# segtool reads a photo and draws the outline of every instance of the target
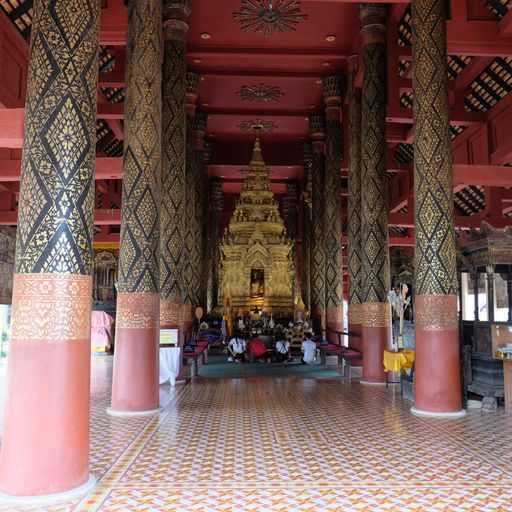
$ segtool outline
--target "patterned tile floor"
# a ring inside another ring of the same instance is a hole
[[[91,440],[91,471],[100,479],[96,488],[81,500],[57,505],[16,509],[10,506],[0,510],[61,511],[204,511],[431,511],[483,511],[512,509],[512,417],[500,411],[483,414],[479,411],[470,411],[467,417],[457,420],[433,420],[413,417],[409,411],[410,403],[402,400],[397,388],[366,387],[347,379],[199,379],[175,388],[165,385],[161,387],[162,414],[150,418],[124,419],[108,417],[105,410],[109,403],[112,357],[94,357],[92,361]]]

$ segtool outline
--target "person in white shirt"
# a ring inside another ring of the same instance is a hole
[[[284,338],[283,334],[281,333],[276,335],[276,339],[277,338],[275,347],[276,355],[276,362],[287,362],[291,360],[290,351],[290,342]]]
[[[231,339],[228,345],[228,350],[233,357],[236,363],[241,363],[245,361],[246,342],[241,336],[239,332],[235,332],[235,337]]]
[[[301,360],[302,364],[312,364],[316,359],[316,353],[317,347],[315,342],[311,338],[311,333],[305,333],[305,339],[302,343],[301,349],[303,354],[303,356]]]

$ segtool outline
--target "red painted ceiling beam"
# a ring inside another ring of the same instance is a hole
[[[480,227],[482,221],[486,221],[496,228],[503,228],[508,226],[512,226],[512,218],[502,217],[503,216],[495,217],[486,217],[485,215],[477,214],[476,215],[466,216],[455,216],[455,227],[458,229],[468,229],[471,227]],[[390,213],[388,219],[389,227],[397,227],[414,228],[414,217],[412,213],[407,213],[403,214],[399,213]]]
[[[95,180],[116,179],[122,179],[122,157],[96,157],[95,164]],[[21,172],[21,160],[0,160],[0,182],[4,182],[19,181]]]
[[[0,148],[21,148],[23,140],[23,131],[24,109],[20,108],[9,109],[5,108],[0,108]],[[124,119],[124,108],[123,104],[109,103],[107,104],[99,104],[97,116],[100,119]]]
[[[99,226],[104,225],[120,225],[121,221],[121,209],[96,209],[94,212],[94,224]],[[0,225],[17,225],[18,211],[0,211]]]

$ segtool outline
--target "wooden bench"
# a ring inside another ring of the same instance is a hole
[[[209,345],[208,341],[199,340],[194,348],[194,352],[183,352],[183,361],[186,365],[188,360],[191,360],[191,376],[194,377],[198,375],[198,361],[200,357],[202,360],[202,364],[207,364],[207,358]]]
[[[331,343],[324,345],[317,343],[317,346],[320,352],[321,364],[325,366],[327,363],[327,356],[338,356],[338,365],[343,367],[343,377],[351,377],[351,362],[358,359],[361,359],[362,353],[356,350],[345,348],[347,347],[336,345]]]

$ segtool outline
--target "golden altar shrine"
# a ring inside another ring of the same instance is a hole
[[[292,285],[295,270],[292,258],[293,241],[287,235],[270,182],[269,173],[262,156],[259,139],[256,139],[251,163],[248,169],[242,171],[245,175],[241,193],[236,202],[234,211],[220,244],[221,256],[219,275],[219,293],[224,302],[228,299],[234,309],[252,310],[265,308],[269,313],[292,314],[294,307]]]

